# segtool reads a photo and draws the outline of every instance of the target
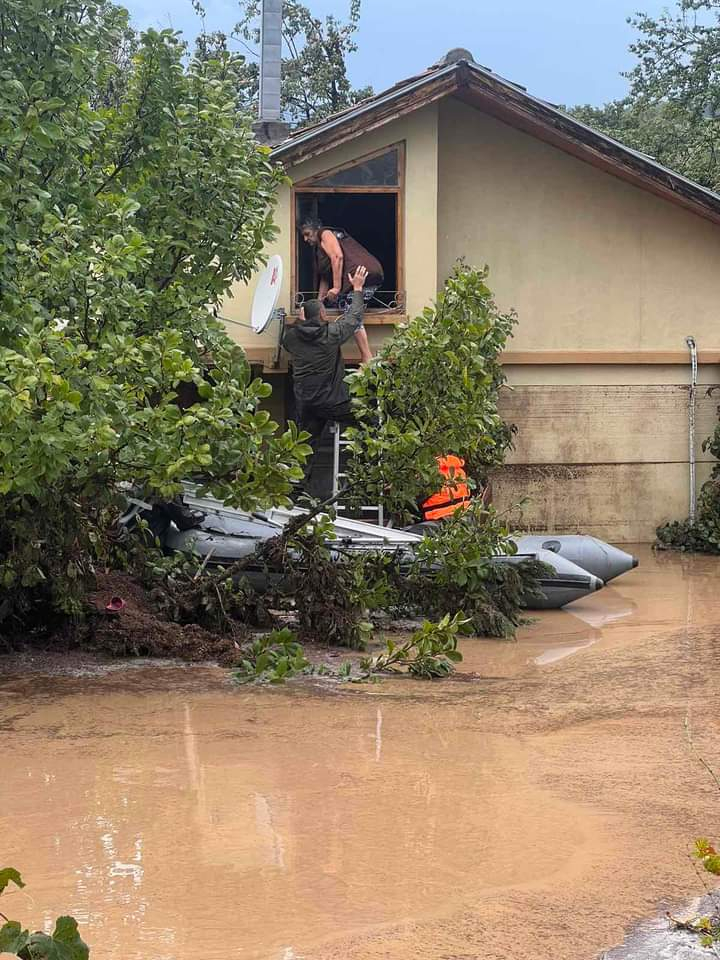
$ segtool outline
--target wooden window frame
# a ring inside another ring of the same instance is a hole
[[[405,250],[404,235],[405,213],[405,168],[406,152],[405,141],[400,141],[383,147],[326,170],[303,181],[293,182],[291,192],[290,226],[291,230],[291,296],[290,313],[296,314],[295,299],[297,292],[297,256],[298,252],[297,215],[297,194],[394,194],[396,198],[396,240],[397,288],[398,292],[405,292]],[[359,165],[394,149],[398,155],[398,182],[396,186],[386,186],[360,187],[354,186],[330,187],[313,185],[313,182]],[[392,309],[379,309],[366,312],[365,323],[371,325],[375,323],[379,325],[397,322],[398,315],[405,315],[405,305]]]

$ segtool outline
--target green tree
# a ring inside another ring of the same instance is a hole
[[[272,214],[276,188],[282,178],[234,105],[240,58],[229,54],[185,62],[185,47],[173,31],[132,33],[123,9],[99,0],[0,0],[0,449],[0,632],[48,618],[48,610],[77,614],[95,563],[105,560],[121,482],[134,482],[151,495],[172,496],[185,478],[202,477],[216,496],[246,508],[282,501],[307,451],[294,429],[282,434],[259,404],[270,388],[252,376],[247,361],[212,315],[235,279],[248,280],[273,229]],[[183,410],[175,401],[182,384],[194,385],[201,401]]]
[[[375,362],[362,368],[351,380],[351,392],[359,426],[350,430],[352,457],[349,468],[349,483],[352,494],[366,504],[383,502],[387,511],[401,520],[415,516],[417,501],[438,490],[439,476],[436,457],[445,454],[459,454],[479,472],[501,462],[511,437],[497,410],[497,392],[505,378],[498,360],[516,320],[514,313],[501,314],[486,283],[487,272],[460,264],[449,278],[436,303],[401,328],[384,343]]]
[[[353,88],[347,74],[346,58],[357,49],[355,38],[360,18],[360,0],[351,0],[347,20],[329,14],[324,20],[315,16],[307,6],[294,0],[283,0],[283,17],[282,108],[285,119],[294,126],[312,123],[355,103],[372,94],[372,87]],[[239,88],[239,102],[249,110],[257,104],[259,77],[259,57],[261,0],[239,0],[241,16],[230,37],[221,32],[201,33],[198,39],[198,48],[202,56],[210,56],[227,49],[232,40],[239,41],[250,59],[243,65]],[[202,14],[202,7],[196,3],[196,9]]]
[[[673,10],[665,10],[658,16],[640,13],[628,20],[638,32],[638,37],[630,47],[637,60],[635,67],[626,75],[630,81],[630,91],[627,97],[598,108],[588,105],[575,107],[572,112],[576,117],[631,146],[644,152],[686,176],[713,189],[720,187],[720,2],[716,0],[679,0]]]

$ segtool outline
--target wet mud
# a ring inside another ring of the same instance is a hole
[[[226,957],[321,960],[586,960],[616,949],[635,922],[655,915],[661,904],[683,903],[704,892],[689,855],[694,837],[718,833],[720,796],[696,756],[720,768],[720,560],[642,552],[640,568],[568,611],[544,613],[520,631],[517,643],[467,639],[461,678],[435,683],[399,679],[361,687],[311,679],[279,688],[235,688],[220,668],[147,662],[126,670],[109,661],[0,658],[1,859],[21,869],[29,888],[4,898],[10,914],[31,922],[68,912],[80,919],[95,960],[219,960]]]

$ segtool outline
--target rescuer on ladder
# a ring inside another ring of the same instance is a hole
[[[323,431],[327,423],[334,421],[346,426],[353,422],[353,418],[349,393],[345,380],[345,368],[341,350],[342,345],[353,336],[362,325],[364,312],[363,287],[367,278],[367,269],[360,265],[348,279],[353,292],[349,311],[333,320],[327,316],[324,305],[320,300],[309,300],[303,305],[297,322],[288,325],[283,336],[282,345],[292,357],[294,390],[298,413],[299,427],[310,434],[310,442],[313,452],[305,467],[304,488],[310,487],[314,462]]]

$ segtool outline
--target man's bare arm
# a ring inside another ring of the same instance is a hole
[[[344,258],[342,248],[337,238],[333,232],[329,230],[325,230],[322,235],[321,240],[321,244],[322,248],[329,258],[331,263],[332,271],[333,285],[325,294],[331,301],[336,300],[340,293],[342,286],[342,281]]]

